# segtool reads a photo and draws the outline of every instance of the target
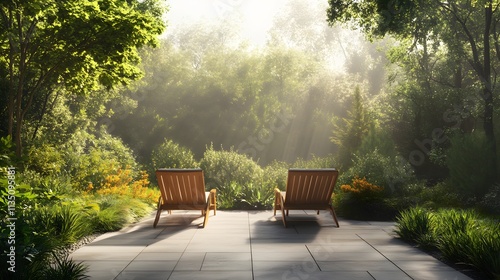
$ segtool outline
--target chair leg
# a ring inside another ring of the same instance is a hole
[[[217,209],[216,202],[217,204],[216,199],[216,191],[214,188],[213,192],[210,193],[211,197],[211,207],[213,207],[214,213],[214,217],[216,214],[216,207]]]
[[[201,211],[204,212],[205,218],[204,216],[203,228],[207,225],[209,216],[210,206],[210,197],[209,200],[207,203],[206,209]]]
[[[283,206],[284,206],[284,199],[285,198],[281,197],[281,205],[282,219],[285,229],[287,226],[285,212],[285,210]],[[288,210],[286,210],[286,211],[288,215]]]
[[[276,216],[276,211],[281,209],[281,195],[279,189],[275,188],[275,196],[273,210],[273,215]]]
[[[337,216],[333,207],[334,206],[330,206],[330,210],[333,217],[334,221],[335,222],[337,227],[339,228],[340,227],[339,224],[337,217]]]
[[[161,208],[161,198],[160,196],[157,207],[157,211],[155,219],[153,226],[155,229],[160,218],[162,209]]]

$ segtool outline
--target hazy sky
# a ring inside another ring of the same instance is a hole
[[[281,11],[286,3],[286,0],[167,0],[170,7],[169,11],[166,16],[168,23],[167,31],[175,29],[176,26],[201,21],[222,21],[227,18],[239,19],[239,21],[232,21],[236,25],[240,25],[241,31],[241,35],[252,43],[259,45],[265,44],[266,38],[266,33],[270,27],[274,16]]]

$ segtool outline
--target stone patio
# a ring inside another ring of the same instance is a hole
[[[275,218],[272,211],[218,211],[215,217],[212,211],[206,228],[200,228],[203,221],[199,211],[174,211],[170,216],[164,211],[157,228],[152,227],[154,215],[120,231],[103,234],[92,242],[74,252],[70,257],[77,261],[82,261],[89,266],[88,275],[93,279],[105,280],[110,279],[122,280],[143,279],[183,280],[202,279],[260,280],[347,279],[370,279],[397,280],[412,279],[461,280],[470,278],[430,256],[394,237],[394,223],[354,221],[339,219],[340,228],[335,228],[333,220],[326,210],[316,216],[316,211],[290,211],[288,228],[283,227],[280,213]]]

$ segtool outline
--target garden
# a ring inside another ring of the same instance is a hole
[[[72,249],[102,233],[117,230],[150,215],[154,212],[159,193],[155,183],[154,170],[161,167],[182,168],[201,167],[204,171],[207,189],[217,188],[219,209],[271,210],[274,197],[273,188],[286,189],[287,168],[325,168],[339,165],[333,157],[298,160],[291,164],[276,161],[263,168],[247,156],[231,150],[216,150],[209,145],[203,156],[198,162],[190,150],[168,139],[153,151],[151,167],[147,170],[135,172],[129,164],[122,169],[113,166],[120,163],[117,157],[94,157],[102,173],[82,174],[81,169],[74,167],[82,177],[92,176],[92,183],[76,185],[69,179],[77,174],[47,174],[43,176],[32,171],[18,171],[10,157],[14,158],[8,139],[2,139],[2,170],[6,175],[2,181],[2,216],[15,218],[15,228],[2,227],[1,236],[3,244],[9,244],[9,237],[15,238],[16,268],[21,279],[84,279],[85,267],[66,258]],[[498,267],[500,247],[498,200],[494,197],[495,189],[487,193],[479,201],[472,201],[466,190],[457,191],[451,184],[442,183],[428,188],[410,172],[410,166],[398,166],[398,161],[382,155],[377,150],[358,160],[347,170],[341,173],[332,200],[339,216],[347,219],[397,221],[397,234],[403,239],[425,250],[437,251],[442,258],[450,262],[466,264],[486,277],[493,279],[499,275]],[[9,180],[16,180],[15,207],[9,204]],[[8,271],[9,255],[3,256],[3,272]],[[86,156],[81,156],[81,164],[86,164]],[[390,178],[400,178],[397,182]],[[68,165],[64,170],[71,170]]]
[[[471,269],[479,279],[500,279],[500,213],[499,116],[497,74],[500,70],[499,28],[492,28],[500,16],[496,1],[424,1],[415,6],[412,1],[287,1],[270,20],[266,43],[256,44],[244,38],[241,22],[223,15],[188,23],[167,17],[174,12],[162,0],[74,0],[70,1],[40,0],[27,1],[13,0],[0,3],[0,208],[2,253],[0,259],[0,279],[85,279],[86,267],[67,258],[70,252],[104,232],[116,231],[153,214],[160,195],[154,173],[157,168],[202,168],[207,189],[216,189],[219,210],[272,210],[275,187],[285,191],[288,168],[336,168],[340,173],[332,201],[338,215],[344,219],[395,222],[398,237],[453,265]],[[228,6],[238,19],[240,6]]]

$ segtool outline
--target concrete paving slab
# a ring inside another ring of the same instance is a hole
[[[253,276],[251,271],[174,271],[167,280],[192,280],[196,279],[209,280],[252,280]]]
[[[170,277],[171,273],[171,271],[123,271],[114,279],[119,280],[145,280],[143,279],[152,280],[166,280]]]
[[[211,214],[206,229],[200,226],[203,220],[198,211],[174,211],[171,215],[164,212],[157,227],[153,228],[154,213],[142,221],[116,232],[101,235],[92,242],[74,252],[70,257],[89,266],[89,279],[106,280],[157,279],[167,280],[204,279],[272,280],[279,279],[361,279],[399,280],[412,279],[439,280],[444,279],[465,280],[470,278],[393,236],[394,223],[344,220],[340,219],[340,229],[335,226],[330,215],[324,210],[317,216],[315,211],[290,211],[287,229],[283,226],[279,212],[275,217],[272,211],[218,211],[215,215]]]

